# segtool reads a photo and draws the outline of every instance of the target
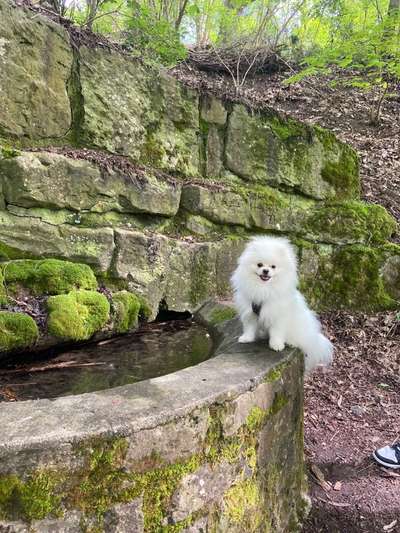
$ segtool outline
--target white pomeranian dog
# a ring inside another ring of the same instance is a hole
[[[249,343],[255,341],[257,337],[269,333],[269,347],[279,352],[287,344],[302,350],[305,355],[305,368],[308,373],[317,366],[328,366],[332,361],[333,346],[321,332],[321,326],[315,315],[308,307],[304,298],[298,290],[297,261],[295,251],[287,239],[267,236],[261,236],[251,239],[238,261],[238,265],[231,279],[234,291],[234,301],[243,325],[243,333],[239,338],[239,343]]]

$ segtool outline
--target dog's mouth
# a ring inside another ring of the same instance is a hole
[[[265,274],[260,274],[259,276],[262,281],[266,282],[270,280],[272,278],[269,275]]]

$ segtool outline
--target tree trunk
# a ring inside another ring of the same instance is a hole
[[[389,16],[391,16],[399,12],[400,10],[400,0],[389,0],[388,13]]]

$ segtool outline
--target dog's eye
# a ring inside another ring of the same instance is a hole
[[[274,269],[276,268],[276,265],[271,265],[271,268]]]
[[[257,266],[259,268],[260,268],[264,265],[262,263],[258,263]]]

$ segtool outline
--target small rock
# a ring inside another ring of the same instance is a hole
[[[129,533],[142,533],[144,530],[144,521],[142,509],[142,498],[138,498],[127,504],[120,504],[116,505],[105,514],[104,521],[104,530],[108,533],[125,533],[129,531]]]
[[[353,415],[358,417],[362,417],[366,413],[366,409],[364,407],[357,405],[353,405],[355,406],[351,406],[350,410]]]

